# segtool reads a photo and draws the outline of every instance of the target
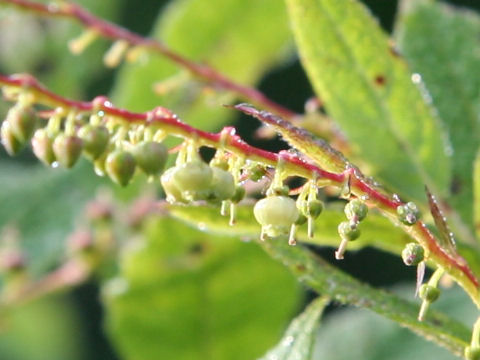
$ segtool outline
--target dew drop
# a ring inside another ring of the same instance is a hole
[[[105,176],[105,172],[98,167],[96,165],[94,168],[94,171],[96,175],[101,177]]]
[[[59,167],[59,163],[56,161],[54,161],[51,165],[52,169],[53,167],[54,169]]]
[[[294,340],[295,340],[293,336],[289,336],[287,337],[286,337],[282,343],[283,346],[291,346],[293,344]]]
[[[393,193],[393,197],[392,195],[394,201],[399,202],[401,202],[399,195],[395,193],[394,195]]]
[[[422,78],[420,74],[416,73],[414,73],[413,75],[412,73],[411,79],[414,84],[420,84],[422,80]]]
[[[202,231],[208,230],[207,229],[207,227],[205,223],[201,222],[199,224],[198,222],[198,226],[197,224],[199,230]]]

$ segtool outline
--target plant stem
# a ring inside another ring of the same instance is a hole
[[[297,116],[296,113],[273,101],[257,89],[239,84],[209,66],[192,61],[175,52],[162,43],[154,39],[143,37],[117,25],[97,17],[89,12],[85,9],[77,4],[64,2],[60,3],[44,4],[27,0],[0,0],[0,4],[13,5],[23,10],[31,11],[41,15],[53,17],[65,17],[76,21],[86,28],[89,34],[93,31],[94,33],[106,38],[114,40],[123,40],[127,44],[141,47],[160,54],[181,67],[186,69],[196,76],[223,89],[234,92],[243,98],[271,111],[287,119],[291,119]]]
[[[153,125],[163,130],[166,134],[187,139],[194,139],[199,146],[204,146],[224,149],[242,158],[246,158],[274,167],[282,160],[284,167],[285,176],[299,176],[309,180],[315,180],[317,186],[334,186],[342,189],[347,182],[350,193],[360,198],[365,198],[371,206],[376,206],[384,215],[390,219],[426,249],[426,258],[447,270],[454,280],[460,284],[469,295],[474,303],[480,308],[479,281],[464,259],[458,254],[445,251],[435,237],[422,221],[417,221],[414,225],[408,226],[400,224],[397,218],[396,208],[404,203],[385,193],[365,178],[357,168],[350,167],[338,173],[325,170],[288,151],[281,151],[277,154],[248,145],[235,133],[235,129],[231,127],[226,127],[218,133],[207,132],[195,128],[179,120],[175,114],[166,108],[158,107],[147,113],[137,113],[115,107],[105,96],[100,96],[89,102],[81,102],[67,99],[50,91],[43,86],[33,77],[29,75],[16,75],[8,76],[0,74],[0,85],[4,85],[10,100],[16,100],[14,93],[27,90],[34,95],[35,102],[55,108],[61,107],[66,111],[74,111],[79,114],[103,111],[108,116],[133,124]]]

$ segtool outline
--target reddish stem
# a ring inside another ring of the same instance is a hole
[[[239,84],[207,65],[196,63],[176,53],[170,49],[164,44],[154,39],[143,37],[117,25],[97,17],[78,5],[73,3],[57,4],[43,4],[27,0],[0,0],[1,3],[14,5],[24,10],[32,11],[43,15],[64,17],[73,19],[79,22],[86,28],[94,30],[101,36],[114,40],[124,40],[132,45],[141,46],[152,50],[164,56],[178,65],[187,69],[193,74],[223,89],[234,92],[243,98],[275,113],[287,119],[294,118],[297,114],[272,100],[256,89]]]

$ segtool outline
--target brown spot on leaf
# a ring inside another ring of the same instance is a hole
[[[374,80],[377,85],[381,86],[385,85],[386,81],[386,80],[385,76],[381,75],[377,75]]]
[[[295,267],[296,271],[302,273],[306,271],[306,269],[305,265],[304,265],[300,263],[296,264]]]
[[[462,183],[461,179],[457,176],[454,176],[450,184],[450,191],[452,195],[456,195],[459,194],[462,189]]]

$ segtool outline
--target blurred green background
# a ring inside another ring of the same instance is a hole
[[[118,265],[110,265],[92,280],[77,288],[5,311],[0,314],[0,360],[112,359],[250,359],[260,356],[278,340],[289,320],[302,310],[313,294],[297,286],[291,276],[253,244],[246,244],[234,239],[217,238],[181,225],[160,219],[146,224],[139,235],[126,236]],[[217,130],[228,121],[233,122],[241,136],[251,144],[273,150],[284,148],[285,144],[277,140],[259,140],[253,134],[259,126],[257,121],[214,106],[204,107],[205,100],[216,104],[229,101],[232,96],[223,94],[205,95],[201,84],[182,81],[186,75],[157,58],[140,65],[126,65],[112,70],[104,67],[101,58],[109,43],[100,40],[78,57],[67,51],[66,42],[79,34],[79,27],[66,21],[49,21],[0,7],[0,72],[5,73],[29,72],[36,76],[55,92],[77,99],[90,99],[101,94],[110,94],[117,105],[144,111],[155,105],[167,105],[188,121],[204,129]],[[207,61],[241,82],[253,84],[273,99],[292,110],[303,112],[304,102],[314,94],[294,52],[280,1],[277,9],[259,8],[258,17],[236,18],[251,9],[246,5],[233,10],[230,18],[211,20],[216,7],[203,0],[189,10],[172,11],[168,1],[148,0],[99,1],[85,0],[80,2],[93,12],[141,34],[160,33],[174,48],[200,61]],[[39,276],[58,265],[64,257],[66,236],[82,223],[84,203],[94,198],[99,187],[110,187],[116,198],[128,203],[150,186],[141,178],[126,190],[120,190],[92,174],[91,166],[85,160],[72,171],[50,170],[41,167],[28,149],[16,158],[10,158],[0,148],[0,227],[11,226],[19,229],[21,244],[27,255],[34,276]],[[385,320],[363,310],[340,309],[333,305],[328,308],[325,326],[321,327],[317,348],[319,358],[332,359],[351,358],[351,348],[363,353],[361,359],[450,359],[451,355]],[[410,283],[414,276],[396,257],[370,249],[353,253],[336,266],[375,286]],[[396,1],[371,1],[364,1],[387,31],[391,31],[397,8]],[[156,97],[145,86],[161,79],[179,81],[180,95]],[[470,322],[471,311],[461,293],[453,292],[442,300],[445,309],[454,301],[458,316]],[[479,1],[450,1],[450,3],[480,10]],[[376,329],[375,333],[349,332],[353,322],[357,328]],[[258,29],[264,33],[240,35],[245,29]],[[242,70],[234,73],[239,57],[244,63]],[[320,253],[331,259],[331,250],[315,249]],[[268,28],[265,17],[271,17],[276,27]],[[157,17],[166,9],[171,12],[162,21]],[[225,32],[214,31],[227,23],[231,24]],[[0,109],[4,114],[9,105],[1,102]],[[171,239],[185,238],[190,240],[172,243]],[[401,293],[413,292],[402,287]],[[241,52],[251,42],[251,48]]]

